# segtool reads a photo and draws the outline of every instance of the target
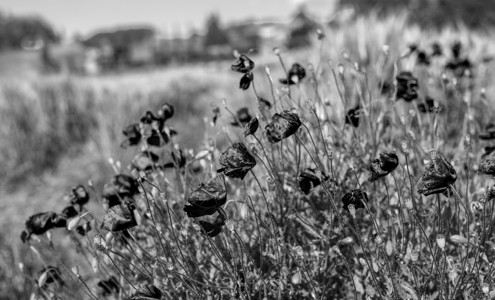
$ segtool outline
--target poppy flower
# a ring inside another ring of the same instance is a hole
[[[113,276],[110,277],[110,278],[106,280],[102,280],[97,283],[97,287],[96,292],[97,296],[104,297],[105,297],[109,296],[113,294],[116,295],[118,294],[120,290],[120,286],[118,280]]]
[[[141,140],[142,136],[140,129],[139,123],[134,123],[124,128],[123,133],[123,135],[127,138],[121,144],[122,149],[123,148],[127,148],[129,146],[131,146],[138,145]]]
[[[403,99],[408,102],[413,100],[417,98],[418,96],[417,90],[418,86],[418,80],[410,72],[404,71],[400,73],[396,78],[397,82],[397,86],[396,99]]]
[[[253,117],[252,116],[250,113],[248,108],[247,107],[243,107],[239,109],[238,109],[236,113],[235,119],[231,122],[231,125],[241,127],[243,127],[251,121]]]
[[[160,109],[158,111],[158,117],[164,122],[173,117],[174,113],[174,106],[168,103],[164,103]]]
[[[141,117],[140,122],[144,124],[151,124],[155,121],[160,121],[160,119],[155,116],[152,111],[146,111],[144,115]]]
[[[397,155],[392,152],[387,153],[380,153],[378,159],[373,160],[370,166],[370,170],[372,173],[371,177],[368,179],[371,183],[381,178],[386,176],[394,170],[395,170],[399,163]]]
[[[217,171],[222,172],[227,176],[233,178],[239,178],[242,180],[245,176],[256,164],[255,158],[251,155],[246,147],[243,143],[233,143],[219,158],[219,162],[223,167]]]
[[[66,226],[66,219],[60,216],[54,212],[44,212],[38,213],[33,215],[29,217],[25,224],[26,230],[23,231],[21,235],[21,239],[24,243],[29,239],[32,234],[41,235],[54,228],[62,228]]]
[[[89,195],[83,185],[79,185],[77,186],[72,188],[72,190],[71,194],[66,197],[67,201],[68,201],[73,205],[80,205],[82,206],[86,204],[89,200]]]
[[[438,42],[434,42],[431,47],[432,49],[431,56],[442,56],[443,54],[443,50],[441,46]]]
[[[443,110],[443,106],[432,98],[428,96],[427,96],[424,102],[419,103],[417,104],[418,110],[422,113],[439,113]]]
[[[82,236],[84,236],[90,231],[92,230],[90,221],[88,221],[83,224],[76,227],[75,231]]]
[[[188,196],[187,201],[190,205],[185,205],[184,210],[187,214],[188,217],[199,217],[207,215],[211,215],[215,213],[220,207],[226,203],[226,193],[225,178],[223,174],[219,174],[208,182],[207,184],[202,184]]]
[[[271,102],[266,99],[262,98],[263,97],[258,97],[259,102],[264,105],[264,108],[267,109],[271,109],[272,107],[272,106]]]
[[[254,74],[252,72],[248,72],[241,77],[239,85],[239,88],[243,90],[247,90],[250,86],[250,85],[254,78]]]
[[[430,59],[426,52],[422,51],[418,51],[417,56],[416,64],[417,63],[419,65],[429,66],[430,64]]]
[[[462,43],[460,41],[456,41],[452,44],[451,48],[452,54],[454,58],[459,58],[461,53],[462,47]]]
[[[154,299],[159,300],[162,298],[162,294],[160,290],[155,286],[151,284],[147,284],[138,288],[138,290],[131,296],[129,300],[150,300]]]
[[[116,205],[108,209],[103,218],[102,225],[101,227],[113,232],[125,230],[129,229],[137,225],[133,212],[135,208],[134,204],[127,203],[120,205]]]
[[[359,104],[356,107],[349,109],[347,113],[346,112],[345,123],[351,125],[356,128],[359,126],[360,116],[361,112],[361,108]]]
[[[495,159],[494,155],[489,155],[489,156],[481,161],[479,165],[478,172],[484,174],[488,175],[495,176]]]
[[[265,127],[268,140],[271,143],[276,143],[290,136],[296,132],[301,125],[301,122],[298,115],[288,110],[278,113],[274,114],[270,123]]]
[[[222,226],[226,225],[225,224],[225,219],[221,214],[217,216],[217,217],[213,223],[203,220],[201,220],[198,222],[201,227],[201,229],[202,233],[210,237],[214,237],[218,235],[222,230]]]
[[[312,189],[320,185],[321,183],[329,178],[329,176],[328,176],[322,172],[318,172],[315,170],[317,169],[307,168],[300,173],[299,178],[299,186],[306,196],[310,193]]]
[[[354,189],[347,193],[343,196],[342,201],[344,205],[344,209],[348,210],[348,206],[352,204],[356,209],[361,208],[365,208],[364,201],[368,202],[368,198],[367,194],[360,189]]]
[[[484,151],[481,157],[481,158],[485,158],[489,156],[489,155],[495,151],[495,146],[486,146],[485,148],[484,146]]]
[[[237,60],[231,67],[232,70],[237,72],[247,74],[245,73],[251,72],[254,68],[255,64],[254,63],[250,58],[245,55],[240,55]]]
[[[454,184],[457,178],[456,171],[448,161],[439,153],[434,153],[432,160],[426,168],[424,172],[417,185],[417,189],[418,193],[427,196],[432,194],[436,194],[441,193],[447,190],[450,186],[450,185]]]
[[[257,118],[256,117],[252,119],[245,125],[244,136],[245,137],[246,137],[250,135],[254,135],[257,130],[259,126],[259,122]]]
[[[79,211],[72,205],[70,206],[65,207],[59,215],[61,217],[67,219],[72,218],[78,215],[79,213]]]
[[[41,288],[46,288],[48,284],[56,283],[60,285],[64,284],[61,274],[60,270],[57,267],[49,265],[38,272],[38,283]]]
[[[494,123],[490,123],[486,125],[485,130],[483,133],[479,134],[479,138],[483,140],[490,140],[495,139],[495,125]]]
[[[445,64],[445,69],[450,71],[452,72],[454,76],[459,78],[464,76],[469,73],[469,77],[472,77],[473,72],[472,71],[473,66],[469,59],[465,58],[464,59],[460,58],[455,58],[449,61],[448,61],[446,65]]]
[[[146,171],[151,170],[155,166],[159,159],[158,155],[157,155],[151,151],[147,150],[148,151],[143,151],[138,154],[132,159],[131,163],[132,167],[138,170],[142,171]]]
[[[285,85],[292,85],[296,84],[300,82],[304,79],[306,75],[306,71],[305,70],[300,64],[296,63],[295,62],[289,70],[287,76],[287,78],[283,78],[279,79],[279,82]]]
[[[492,185],[492,186],[488,188],[485,192],[485,200],[488,201],[489,201],[495,198],[495,185]]]
[[[132,197],[139,193],[137,181],[132,177],[128,175],[123,174],[119,174],[114,176],[111,180],[104,185],[102,195],[104,199],[108,204],[110,208],[111,207],[120,203],[120,201],[126,197]]]

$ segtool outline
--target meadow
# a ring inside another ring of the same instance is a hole
[[[281,48],[271,53],[235,57],[230,61],[85,77],[64,75],[3,77],[0,87],[0,166],[1,198],[0,299],[493,299],[495,284],[492,279],[494,254],[493,224],[495,160],[489,152],[495,132],[490,123],[493,111],[495,45],[491,34],[470,31],[464,28],[429,32],[408,24],[401,15],[382,19],[370,15],[314,35],[314,44],[294,53]],[[134,122],[138,128],[123,134],[123,129]],[[433,55],[435,42],[442,47],[441,55]],[[454,45],[461,45],[457,57]],[[30,218],[41,212],[54,212]],[[19,238],[25,229],[24,242]]]

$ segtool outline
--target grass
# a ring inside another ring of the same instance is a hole
[[[14,248],[2,247],[3,276],[13,282],[1,288],[7,299],[18,299],[26,291],[87,299],[97,298],[96,282],[115,276],[122,288],[107,299],[127,299],[145,284],[154,284],[166,299],[193,299],[201,297],[255,299],[345,299],[349,298],[392,299],[461,299],[491,297],[495,287],[491,279],[493,206],[486,187],[492,184],[490,177],[476,173],[486,142],[477,139],[493,112],[493,63],[486,59],[494,48],[487,36],[465,30],[430,32],[407,26],[402,15],[383,20],[371,16],[339,29],[328,29],[326,39],[300,52],[255,56],[254,86],[243,92],[236,87],[242,74],[231,72],[229,63],[182,67],[172,70],[83,78],[51,77],[26,82],[12,81],[2,85],[0,103],[3,123],[0,148],[5,196],[14,200],[2,203],[6,225],[16,234],[2,236]],[[175,105],[175,115],[169,122],[179,133],[169,146],[155,150],[164,164],[176,148],[183,148],[188,164],[183,168],[135,173],[127,166],[140,147],[120,149],[122,127],[138,120],[146,110],[156,111],[164,101]],[[208,218],[188,218],[182,210],[192,191],[218,174],[220,156],[234,142],[243,142],[258,162],[243,180],[227,178],[227,203],[213,216],[225,221],[221,234],[211,238],[199,229]],[[66,230],[54,230],[49,241],[45,234],[21,246],[16,233],[21,231],[23,219],[38,211],[61,211],[64,196],[76,184],[86,184],[92,200],[86,208],[93,229],[86,238]],[[139,225],[128,230],[132,238],[122,239],[121,232],[109,232],[100,227],[105,211],[101,209],[101,187],[112,176],[112,169],[137,177],[141,192],[133,196]],[[473,79],[442,76],[447,58],[436,58],[429,67],[415,65],[415,56],[406,54],[409,42],[426,49],[435,40],[447,46],[458,39],[463,42],[465,53],[475,65]],[[416,189],[427,163],[439,165],[431,148],[442,154],[458,173],[448,195],[423,196]],[[303,125],[291,136],[274,145],[268,141],[264,130],[272,114],[294,107]],[[395,101],[393,93],[382,94],[378,88],[404,70],[410,70],[419,80],[418,99],[411,102]],[[259,116],[260,127],[254,136],[242,137],[242,130],[230,127],[231,112],[244,105]],[[368,182],[370,164],[380,153],[395,151],[399,166],[381,180]],[[312,167],[329,176],[327,180],[306,196],[297,184],[303,169]],[[37,272],[46,264],[57,265],[65,283],[36,289]],[[294,61],[304,65],[307,75],[300,84],[287,88],[277,82]],[[342,197],[356,188],[368,193],[369,203],[354,202],[356,211],[343,209]],[[429,94],[445,107],[440,114],[421,114],[416,107]],[[344,113],[359,102],[363,111],[358,128],[344,124]],[[256,93],[275,104],[271,111],[257,111]],[[222,115],[217,126],[211,126],[212,106],[219,106]],[[77,263],[80,279],[69,269]],[[122,163],[109,165],[109,156]],[[268,65],[274,85],[264,69]],[[201,158],[195,159],[196,153],[206,150]],[[108,239],[102,245],[97,234]],[[86,183],[93,179],[94,190]],[[24,263],[20,273],[17,263]]]

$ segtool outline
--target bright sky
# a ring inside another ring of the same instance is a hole
[[[253,18],[288,18],[298,5],[305,3],[311,12],[320,13],[325,12],[324,17],[331,14],[332,4],[337,0],[0,0],[0,10],[9,13],[20,15],[40,15],[55,26],[57,30],[70,36],[76,33],[87,34],[96,29],[114,27],[118,25],[152,25],[159,29],[171,32],[184,31],[194,28],[202,28],[206,17],[213,12],[219,13],[223,22]]]

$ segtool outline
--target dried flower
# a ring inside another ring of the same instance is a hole
[[[429,66],[430,64],[430,59],[427,53],[421,50],[419,52],[418,50],[416,64],[419,65]]]
[[[62,228],[66,226],[66,219],[57,214],[53,212],[44,212],[38,213],[33,215],[29,217],[25,224],[26,229],[21,233],[21,241],[25,242],[29,240],[30,236],[34,234],[37,235],[41,235],[52,229],[57,228]]]
[[[360,189],[355,189],[347,193],[343,196],[342,201],[344,205],[344,209],[348,210],[349,212],[348,206],[352,204],[355,208],[356,209],[361,208],[365,208],[365,206],[364,202],[368,202],[368,198],[367,194]]]
[[[159,118],[164,122],[173,117],[174,113],[174,106],[168,103],[164,103],[160,109],[158,111],[158,118]]]
[[[296,132],[301,125],[301,122],[298,115],[288,110],[278,113],[274,114],[270,123],[265,127],[268,140],[271,143],[276,143],[290,136]]]
[[[112,232],[126,230],[136,226],[137,224],[133,212],[135,208],[134,204],[129,203],[125,203],[127,204],[113,206],[108,210],[103,218],[102,227]]]
[[[226,225],[225,224],[225,219],[222,214],[219,214],[213,223],[203,220],[201,220],[198,222],[201,227],[201,232],[206,235],[210,237],[214,237],[218,235],[222,230],[222,226]]]
[[[402,99],[409,102],[417,98],[418,96],[417,90],[418,86],[418,79],[413,76],[411,72],[404,71],[400,73],[396,76],[397,84],[397,89],[396,98],[397,100]]]
[[[370,166],[370,170],[372,173],[371,177],[368,179],[371,183],[387,175],[393,171],[397,167],[399,162],[396,154],[392,152],[387,153],[380,153],[378,159],[374,159]]]
[[[232,70],[237,72],[247,74],[245,73],[251,72],[254,68],[255,64],[254,63],[248,56],[244,55],[240,55],[237,60],[231,67]]]
[[[417,189],[418,193],[428,196],[428,195],[441,193],[447,190],[450,186],[450,185],[454,184],[457,178],[456,171],[452,166],[440,153],[436,153],[433,157],[419,181],[417,185]]]
[[[243,143],[234,143],[219,157],[219,162],[223,167],[217,171],[222,172],[228,177],[244,179],[245,175],[256,165],[256,161]]]
[[[324,181],[328,179],[329,177],[321,171],[317,173],[316,169],[309,168],[305,168],[299,175],[299,186],[304,193],[304,194],[308,195],[311,191],[314,188],[318,186]]]
[[[361,112],[361,108],[359,104],[358,103],[355,107],[348,110],[345,117],[345,124],[347,124],[352,125],[352,126],[357,128],[359,125],[360,118]]]
[[[207,184],[201,184],[196,190],[191,193],[187,199],[187,202],[191,205],[185,205],[184,210],[187,213],[188,217],[199,217],[207,215],[211,215],[215,213],[220,207],[226,203],[226,193],[225,178],[223,174],[219,174],[214,178],[210,180]]]
[[[249,72],[245,74],[241,77],[239,84],[239,88],[243,90],[247,90],[250,86],[250,85],[254,78],[254,74],[251,72]]]
[[[111,180],[104,185],[102,197],[103,195],[104,200],[108,205],[110,207],[120,204],[121,200],[127,197],[132,197],[139,193],[137,181],[132,177],[128,175],[123,174],[119,174],[114,176]]]
[[[431,46],[432,50],[431,52],[431,56],[442,56],[443,54],[443,50],[441,46],[438,42],[434,42]]]
[[[285,78],[279,79],[279,82],[285,85],[293,85],[298,83],[302,81],[301,80],[305,78],[306,74],[306,72],[304,68],[299,64],[298,63],[294,63],[287,73],[287,78]]]
[[[72,188],[71,194],[66,197],[67,201],[68,201],[73,205],[80,205],[82,206],[86,204],[89,200],[89,195],[83,185],[79,185]]]
[[[107,297],[113,295],[118,295],[118,294],[120,290],[120,285],[117,279],[113,276],[112,276],[106,280],[102,280],[97,283],[96,294],[97,296],[102,297]]]
[[[478,169],[478,172],[484,174],[492,176],[495,176],[495,156],[492,154],[491,154],[480,162]]]
[[[250,135],[254,135],[257,130],[259,126],[259,122],[257,118],[256,117],[252,119],[245,125],[244,136],[245,137],[246,137]]]
[[[65,207],[59,215],[59,216],[63,218],[68,219],[72,218],[78,215],[79,211],[77,210],[75,206],[72,205],[70,206]]]
[[[128,146],[132,146],[137,145],[141,141],[142,135],[140,129],[139,123],[134,123],[130,125],[129,125],[124,128],[122,133],[127,138],[121,144],[122,149],[123,148],[127,148]]]

